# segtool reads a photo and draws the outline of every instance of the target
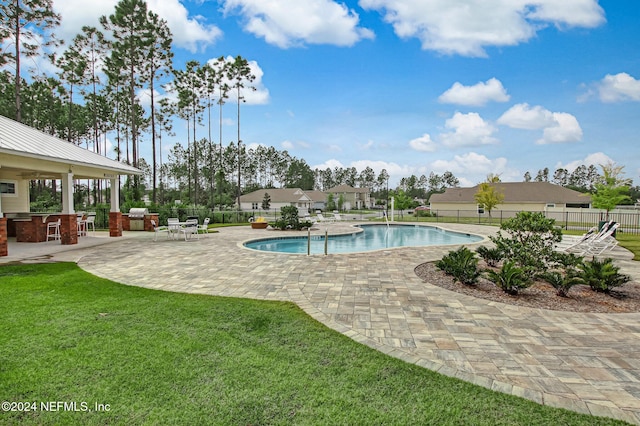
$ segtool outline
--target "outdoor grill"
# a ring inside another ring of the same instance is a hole
[[[144,217],[149,214],[148,209],[146,208],[131,208],[128,215],[130,223],[129,229],[132,231],[144,231]]]

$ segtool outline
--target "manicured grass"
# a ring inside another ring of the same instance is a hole
[[[615,236],[619,243],[619,245],[629,250],[634,253],[634,260],[640,261],[640,235],[634,235],[623,233],[619,233]]]
[[[220,223],[210,224],[208,229],[225,227],[244,226],[248,226],[251,224],[248,222],[242,222],[240,223]]]
[[[109,405],[109,411],[83,412],[58,411],[0,412],[0,424],[123,424],[220,424],[229,425],[348,424],[352,425],[465,424],[481,425],[616,424],[621,423],[543,406],[446,377],[387,356],[359,344],[313,320],[293,304],[170,293],[121,285],[90,275],[71,263],[0,266],[0,396],[7,401],[56,401],[86,403],[90,409],[96,403]]]

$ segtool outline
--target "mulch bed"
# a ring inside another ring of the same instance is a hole
[[[456,292],[471,296],[512,305],[560,311],[602,313],[619,313],[640,312],[640,283],[630,282],[618,287],[609,294],[596,292],[584,285],[577,285],[571,288],[567,297],[557,296],[556,291],[551,285],[542,281],[537,282],[532,286],[523,290],[516,296],[509,295],[489,280],[480,278],[476,286],[469,286],[453,281],[452,277],[445,274],[434,265],[433,261],[419,265],[415,270],[416,274],[427,283]]]

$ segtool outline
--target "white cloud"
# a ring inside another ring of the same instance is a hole
[[[222,33],[220,29],[214,25],[202,23],[202,17],[190,17],[187,10],[179,0],[147,0],[148,9],[159,15],[160,18],[165,19],[173,35],[173,41],[174,45],[194,52],[214,43],[221,37]],[[79,33],[84,24],[101,28],[98,20],[100,16],[108,16],[114,13],[118,0],[54,0],[53,5],[55,11],[61,14],[63,18],[60,26],[56,33],[62,38],[69,41]]]
[[[609,103],[625,101],[640,101],[640,80],[635,79],[630,75],[626,73],[619,73],[615,75],[607,75],[597,84],[600,101]]]
[[[433,50],[446,54],[457,54],[465,56],[486,56],[485,47],[492,46],[512,46],[525,42],[534,37],[537,31],[551,24],[560,27],[596,27],[605,21],[604,12],[596,0],[523,0],[511,1],[497,0],[469,1],[465,2],[446,0],[360,0],[358,4],[365,9],[379,11],[384,14],[385,21],[391,24],[399,38],[419,38],[424,50]]]
[[[553,116],[554,124],[551,126],[544,129],[542,138],[536,141],[537,144],[546,144],[578,142],[582,139],[583,132],[577,120],[573,115],[566,113],[555,113],[554,111]]]
[[[421,137],[411,140],[409,144],[411,148],[417,151],[428,152],[432,152],[436,150],[436,146],[435,142],[431,139],[430,135],[425,133]]]
[[[294,144],[290,141],[286,140],[288,141],[283,141],[281,145],[283,149],[288,150],[293,150],[294,148]]]
[[[361,144],[358,144],[359,149],[364,151],[368,151],[369,150],[374,146],[374,142],[371,140],[370,140],[365,143]]]
[[[492,136],[496,131],[495,127],[482,119],[478,113],[471,113],[463,114],[457,111],[452,118],[446,120],[445,127],[454,131],[440,134],[440,138],[443,144],[449,147],[475,146],[482,145],[495,144],[500,141]]]
[[[286,48],[308,44],[329,44],[341,46],[351,46],[363,39],[371,39],[375,36],[372,31],[358,26],[359,17],[356,12],[347,8],[344,4],[328,0],[223,0],[223,10],[225,14],[240,13],[245,19],[244,26],[245,30],[259,37],[263,37],[267,43]]]
[[[504,113],[497,121],[498,124],[514,128],[531,130],[544,128],[553,124],[553,116],[552,112],[540,106],[531,107],[526,103],[516,104]]]
[[[302,141],[298,141],[294,142],[287,140],[281,143],[282,148],[286,150],[293,150],[297,148],[309,149],[311,146],[308,142]]]
[[[260,105],[267,104],[270,98],[269,91],[263,84],[262,79],[264,73],[263,71],[256,61],[247,61],[251,72],[255,77],[254,81],[250,83],[244,83],[245,87],[240,89],[240,93],[246,104],[251,105]],[[233,89],[228,92],[229,97],[226,102],[237,103],[237,92]],[[208,60],[209,65],[214,65],[218,58],[213,58]],[[232,56],[228,56],[225,59],[229,64],[235,60]],[[232,82],[225,79],[226,84],[233,86]],[[248,86],[252,86],[257,90],[251,90]]]
[[[504,178],[511,176],[517,175],[517,171],[507,168],[507,158],[501,157],[492,160],[484,155],[473,152],[470,152],[463,155],[457,155],[451,160],[437,160],[431,163],[431,167],[433,171],[440,174],[449,171],[458,177],[462,186],[472,186],[485,179],[488,174],[491,173],[500,175]],[[464,177],[459,175],[464,173]]]
[[[360,160],[351,162],[349,167],[355,167],[359,172],[363,170],[367,167],[371,167],[378,175],[382,169],[386,169],[390,176],[390,180],[394,181],[402,177],[406,177],[416,173],[416,169],[407,165],[401,165],[394,162],[367,160]]]
[[[401,165],[394,162],[379,161],[373,160],[362,160],[354,161],[347,165],[336,159],[330,159],[321,164],[310,166],[313,170],[317,169],[324,170],[328,168],[333,169],[337,167],[340,168],[354,167],[359,173],[367,167],[371,167],[377,175],[384,169],[386,170],[390,177],[390,187],[394,187],[401,178],[409,176],[413,174],[419,174],[418,168],[405,165]]]
[[[485,82],[480,82],[472,86],[465,86],[458,82],[454,83],[452,87],[446,91],[438,98],[439,102],[444,103],[472,106],[483,106],[488,102],[492,101],[499,102],[507,102],[510,98],[501,82],[495,78],[491,78]]]
[[[589,166],[591,165],[598,166],[604,164],[616,162],[607,155],[602,152],[597,152],[587,155],[584,159],[576,160],[572,161],[564,165],[560,163],[556,164],[556,169],[560,168],[564,168],[571,172],[581,165]]]
[[[253,142],[254,143],[248,143],[246,146],[248,150],[252,150],[254,151],[258,149],[260,147],[266,147],[266,145],[261,143],[257,143]]]
[[[568,113],[562,112],[552,112],[540,106],[531,107],[526,103],[515,105],[505,112],[497,121],[498,124],[507,126],[513,128],[530,130],[543,129],[543,137],[536,141],[537,144],[568,143],[581,141],[583,133],[576,117]]]

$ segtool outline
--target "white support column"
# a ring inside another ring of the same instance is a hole
[[[62,194],[62,214],[75,214],[73,199],[74,201],[73,181],[74,173],[62,173],[62,189],[61,187]]]
[[[120,212],[119,199],[119,178],[111,178],[110,181],[111,190],[110,195],[111,196],[110,203],[111,207],[110,212]]]

